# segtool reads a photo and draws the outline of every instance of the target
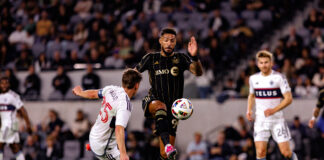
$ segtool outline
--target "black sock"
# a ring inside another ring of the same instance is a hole
[[[162,109],[161,109],[157,111],[155,115],[156,127],[158,135],[160,136],[164,145],[169,144],[169,135],[168,130],[167,115],[166,111]]]

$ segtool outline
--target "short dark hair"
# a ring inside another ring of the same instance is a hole
[[[162,30],[160,34],[160,36],[163,36],[165,34],[172,34],[176,36],[176,34],[177,34],[175,30],[171,28],[166,28],[162,29]]]
[[[127,69],[126,69],[123,74],[122,79],[122,86],[125,88],[131,89],[135,87],[134,86],[142,80],[142,77],[141,72],[140,74],[137,70],[133,69],[129,69],[131,68]]]

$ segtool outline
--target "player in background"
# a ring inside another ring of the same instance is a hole
[[[292,97],[291,90],[287,81],[285,77],[280,73],[272,70],[273,62],[273,54],[267,51],[263,50],[258,52],[256,56],[258,68],[262,71],[251,76],[249,81],[250,89],[250,93],[248,97],[248,103],[246,116],[249,121],[252,121],[253,107],[255,102],[256,109],[254,127],[254,139],[256,148],[257,160],[265,160],[267,152],[267,145],[269,137],[272,136],[277,143],[279,147],[281,153],[285,159],[289,159],[296,160],[297,158],[296,154],[291,151],[289,141],[291,138],[290,132],[288,127],[283,116],[283,112],[282,110],[292,103]]]
[[[311,119],[309,121],[308,126],[311,128],[313,128],[315,124],[316,120],[319,115],[321,109],[324,105],[324,89],[321,89],[319,92],[319,94],[316,106],[313,111],[313,115]],[[324,118],[324,111],[322,114],[322,118]]]
[[[324,89],[321,89],[319,93],[319,94],[316,106],[313,111],[313,115],[311,119],[309,121],[308,126],[311,128],[313,128],[316,122],[316,120],[320,113],[320,111],[323,107],[324,103]],[[323,128],[324,120],[324,112],[322,112],[322,114],[320,118],[318,124],[317,122],[317,127],[321,134],[320,133],[320,137],[317,141],[319,148],[323,148],[324,146],[324,126]],[[319,155],[320,157],[324,158],[324,153],[322,152],[320,152]]]
[[[6,77],[1,77],[0,80],[0,115],[1,119],[0,140],[0,160],[3,160],[3,153],[5,144],[9,144],[10,147],[12,151],[15,155],[17,160],[24,160],[25,158],[22,152],[20,147],[21,147],[19,143],[20,139],[18,131],[18,123],[16,115],[18,111],[19,112],[20,112],[24,119],[26,123],[26,127],[28,132],[31,133],[31,126],[29,118],[27,113],[24,107],[19,95],[13,91],[9,89],[10,85],[9,84],[9,79]]]
[[[132,106],[130,102],[130,98],[134,96],[138,90],[142,77],[140,73],[133,69],[128,69],[124,71],[122,78],[122,87],[110,85],[98,90],[82,90],[81,86],[77,86],[73,89],[73,93],[78,96],[89,99],[102,99],[101,108],[98,116],[95,123],[92,128],[90,132],[89,139],[91,149],[98,159],[103,160],[128,160],[129,158],[126,152],[125,141],[125,129],[127,125],[129,119],[131,115]]]
[[[176,44],[176,31],[170,28],[166,28],[161,31],[159,42],[161,46],[161,51],[153,53],[149,53],[144,56],[136,67],[139,72],[143,72],[148,69],[151,87],[147,96],[143,100],[143,108],[145,117],[151,117],[155,119],[157,135],[160,135],[160,151],[161,159],[174,159],[177,152],[174,146],[178,120],[172,116],[171,109],[172,103],[177,99],[182,98],[184,85],[184,76],[183,74],[185,70],[189,70],[193,74],[197,76],[202,76],[202,66],[200,61],[199,61],[197,52],[198,46],[195,37],[191,37],[188,47],[189,56],[183,53],[174,52]]]

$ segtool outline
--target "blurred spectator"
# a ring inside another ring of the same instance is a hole
[[[51,160],[55,160],[59,159],[60,155],[61,154],[59,150],[60,150],[58,146],[54,137],[52,136],[48,136],[46,139],[46,149],[44,150],[45,154],[41,159]]]
[[[10,88],[12,90],[19,94],[20,94],[19,90],[19,86],[20,82],[19,81],[14,73],[15,72],[11,69],[9,68],[5,70],[5,76],[9,78]]]
[[[127,148],[127,154],[129,155],[130,159],[136,160],[140,160],[142,156],[141,155],[142,150],[140,146],[139,147],[139,143],[135,134],[135,132],[130,132],[127,136],[127,142],[126,146]]]
[[[82,22],[78,23],[75,29],[73,37],[73,40],[79,44],[79,45],[84,44],[88,37],[88,30],[87,30]]]
[[[42,70],[46,70],[50,68],[50,63],[47,58],[46,59],[45,53],[41,53],[38,57],[35,63],[35,69],[39,71]]]
[[[222,132],[220,132],[217,137],[217,142],[214,144],[212,146],[209,151],[209,159],[212,160],[224,160],[229,159],[232,153],[231,148],[227,142],[226,143],[225,134]]]
[[[239,92],[239,96],[245,98],[247,98],[250,93],[249,92],[249,77],[245,77],[244,82],[244,83],[241,87]]]
[[[91,89],[96,89],[100,88],[100,80],[99,76],[95,73],[93,71],[93,66],[90,64],[87,65],[87,69],[86,73],[87,72],[82,78],[82,88],[86,90]]]
[[[53,57],[53,59],[51,63],[51,69],[56,69],[60,66],[64,66],[66,64],[65,60],[61,57],[61,55],[60,51],[55,51]]]
[[[304,26],[312,32],[316,27],[319,27],[319,23],[318,16],[317,12],[315,8],[313,8],[310,13],[308,17],[304,23]]]
[[[160,0],[145,0],[143,4],[143,10],[145,14],[150,15],[158,13],[160,11],[160,7],[161,3]]]
[[[213,11],[213,16],[209,21],[209,29],[211,29],[214,33],[218,33],[223,31],[227,31],[229,28],[229,23],[222,15],[221,17],[220,11],[221,10],[217,9]]]
[[[297,155],[299,160],[300,159],[304,159],[305,155],[305,148],[304,141],[307,137],[306,132],[306,128],[300,121],[299,117],[297,116],[295,116],[294,119],[292,126],[290,128],[292,138],[295,144],[294,151]]]
[[[22,51],[20,54],[19,58],[16,59],[16,63],[15,63],[17,70],[27,70],[30,65],[32,65],[33,57],[29,54],[30,53],[26,51]]]
[[[11,33],[8,39],[9,42],[13,45],[21,43],[26,43],[29,47],[33,47],[32,46],[34,42],[34,37],[28,32],[24,30],[23,29],[22,24],[17,24],[16,29],[15,31]]]
[[[82,63],[86,63],[81,59],[79,57],[78,52],[77,50],[73,50],[70,52],[70,56],[68,60],[67,59],[67,64],[66,64],[69,69],[74,69],[74,65],[77,64]]]
[[[53,86],[55,91],[53,92],[58,92],[62,97],[63,99],[64,97],[71,86],[71,81],[70,79],[66,74],[64,70],[63,66],[58,66],[57,71],[57,75],[53,78],[52,82],[52,86]],[[54,95],[56,94],[52,95],[52,96],[56,96]]]
[[[320,91],[324,86],[324,66],[319,66],[319,71],[317,74],[316,72],[312,79],[312,81],[319,89]]]
[[[92,9],[93,2],[90,0],[80,0],[82,1],[78,1],[75,6],[74,9],[75,12],[79,14],[78,15],[81,19],[85,20],[90,17],[90,12],[89,14],[91,7]]]
[[[321,34],[321,29],[319,28],[315,28],[310,40],[311,42],[310,41],[310,46],[319,50],[323,50],[324,48],[324,37],[322,33]]]
[[[36,26],[36,30],[37,36],[41,37],[42,38],[47,38],[45,37],[49,35],[51,28],[52,30],[53,25],[52,21],[48,19],[48,15],[46,11],[45,10],[41,12],[41,17],[39,21],[37,22]]]
[[[24,147],[23,145],[23,150],[26,160],[32,160],[41,159],[41,155],[40,150],[41,150],[39,142],[39,138],[38,135],[34,134],[30,135],[29,134],[26,140]]]
[[[206,160],[208,155],[208,152],[207,145],[203,140],[202,142],[202,137],[201,133],[197,132],[194,135],[194,141],[190,142],[188,146],[187,147],[187,151],[186,151],[189,158],[189,160]]]
[[[247,130],[245,131],[250,132],[251,130],[251,126],[245,119],[241,114],[239,117],[238,115],[237,122],[236,120],[233,124],[233,128],[240,133],[242,130]]]
[[[36,100],[38,99],[40,94],[41,82],[39,76],[35,73],[35,69],[33,65],[31,65],[28,70],[28,74],[25,80],[24,85],[25,89],[26,89],[24,93],[24,98],[31,100]]]
[[[71,126],[71,130],[75,138],[79,141],[80,145],[80,151],[79,158],[83,158],[84,154],[84,150],[85,142],[86,141],[89,139],[90,123],[86,116],[82,110],[78,110],[76,115],[76,119],[73,122]]]
[[[287,48],[287,52],[286,53],[288,58],[295,60],[298,56],[300,53],[301,48],[303,44],[303,40],[302,37],[297,34],[296,31],[295,27],[292,27],[291,26],[289,35],[283,38],[283,40]]]
[[[256,61],[253,57],[253,59],[251,59],[248,61],[248,65],[246,69],[245,70],[245,75],[248,76],[253,75],[255,73],[259,72],[259,70],[257,66],[256,65]]]

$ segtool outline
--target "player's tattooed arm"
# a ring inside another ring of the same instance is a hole
[[[200,61],[199,60],[197,61],[195,63],[195,61],[190,64],[190,69],[189,69],[191,73],[192,73],[196,76],[201,76],[203,74],[202,65]]]
[[[98,92],[100,91],[96,90],[84,90],[80,87],[82,86],[76,86],[72,91],[74,94],[83,98],[90,99],[99,99]]]

